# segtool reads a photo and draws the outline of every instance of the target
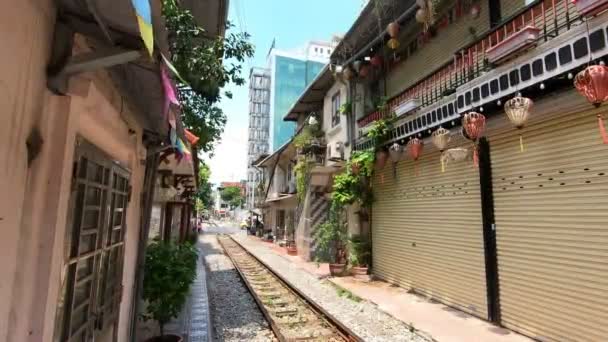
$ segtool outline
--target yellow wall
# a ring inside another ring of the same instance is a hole
[[[407,59],[390,71],[387,76],[387,96],[392,97],[400,93],[428,75],[433,71],[445,63],[452,60],[455,52],[473,41],[478,39],[469,32],[472,26],[475,30],[478,37],[489,29],[489,10],[487,1],[480,1],[481,8],[480,15],[475,19],[468,14],[462,16],[446,27],[439,30],[436,36],[426,43],[421,46]],[[413,40],[412,30],[407,28],[403,30],[403,37],[399,38],[403,45]],[[420,24],[415,23],[416,27],[420,27]]]
[[[0,183],[3,194],[0,198],[0,332],[0,341],[51,341],[54,333],[54,320],[63,273],[64,243],[73,158],[76,135],[81,136],[130,168],[132,176],[133,197],[128,207],[125,263],[123,283],[124,287],[118,330],[118,341],[127,341],[139,227],[139,202],[144,170],[138,158],[145,152],[141,144],[141,128],[131,122],[128,105],[125,104],[120,115],[121,98],[104,72],[84,75],[74,78],[70,85],[70,96],[55,96],[46,89],[46,69],[52,38],[55,16],[55,9],[51,0],[39,1],[13,1],[0,12],[0,35],[4,52],[0,66],[0,106],[3,110],[0,128]],[[40,130],[44,142],[40,154],[28,168],[27,162],[26,139],[34,126]],[[136,133],[130,136],[129,129],[133,129]]]

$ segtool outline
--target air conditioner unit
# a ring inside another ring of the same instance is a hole
[[[341,142],[337,142],[329,145],[329,158],[327,158],[331,161],[343,161],[345,156],[344,149],[344,144]]]

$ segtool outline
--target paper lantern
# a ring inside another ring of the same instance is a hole
[[[426,22],[426,16],[427,18],[426,10],[423,8],[419,8],[416,13],[415,18],[418,23],[422,23],[422,24]]]
[[[376,163],[379,169],[383,169],[385,165],[388,158],[388,152],[384,150],[380,150],[378,151],[377,151],[375,156],[376,160]]]
[[[400,160],[403,153],[403,147],[397,143],[394,143],[389,149],[389,156],[392,162],[393,166],[393,177],[395,177],[396,179],[397,173],[396,167],[399,160]]]
[[[451,138],[451,136],[450,131],[441,127],[440,126],[437,130],[432,133],[431,138],[431,139],[433,143],[437,148],[440,152],[443,152],[447,146]],[[445,165],[442,158],[441,161],[441,168],[442,172],[445,172]]]
[[[370,64],[376,67],[378,67],[382,66],[382,57],[379,55],[374,55],[370,60]]]
[[[407,152],[410,157],[414,160],[414,167],[415,175],[418,175],[418,172],[417,161],[422,153],[423,147],[423,142],[421,139],[415,138],[407,142]]]
[[[477,143],[478,139],[482,137],[485,129],[486,124],[486,120],[484,115],[476,112],[471,112],[464,115],[462,121],[463,135],[474,142],[474,151],[473,158],[475,166],[479,165]]]
[[[392,22],[387,25],[387,32],[391,38],[396,38],[399,33],[400,28],[398,23],[396,22]]]
[[[360,68],[359,75],[362,79],[363,78],[367,77],[369,74],[369,67],[366,65],[364,65]]]
[[[389,156],[392,162],[395,163],[396,163],[400,160],[403,153],[403,147],[400,145],[396,143],[394,143],[389,149]]]
[[[395,50],[399,48],[400,44],[398,40],[393,38],[391,38],[387,43],[387,45],[390,49]]]
[[[531,99],[524,97],[519,96],[507,101],[504,107],[505,112],[512,124],[519,130],[523,128],[527,122],[529,115],[533,102]],[[520,151],[524,152],[523,136],[520,131]]]
[[[462,125],[466,134],[471,140],[476,141],[483,136],[483,133],[485,129],[486,124],[486,120],[484,115],[476,112],[465,113],[462,120]]]
[[[608,67],[600,65],[593,65],[580,72],[575,78],[574,84],[579,93],[585,97],[588,101],[596,107],[600,107],[602,103],[608,101]],[[608,144],[608,135],[604,123],[602,114],[597,114],[599,130],[604,144]]]

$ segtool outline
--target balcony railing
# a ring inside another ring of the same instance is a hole
[[[482,38],[463,49],[455,53],[453,60],[445,64],[398,95],[389,100],[389,109],[386,113],[374,112],[357,121],[359,127],[363,127],[385,116],[402,103],[413,98],[419,99],[422,107],[429,106],[446,96],[454,93],[458,87],[475,79],[492,67],[488,62],[486,54],[489,49],[511,37],[523,29],[531,26],[540,29],[540,39],[545,41],[554,38],[570,29],[573,22],[580,19],[576,6],[571,0],[540,0],[520,11],[500,26],[486,33]]]

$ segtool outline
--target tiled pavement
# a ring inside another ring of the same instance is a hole
[[[168,324],[165,329],[169,333],[181,334],[184,338],[184,342],[206,342],[211,341],[211,332],[209,310],[209,304],[207,292],[206,277],[205,267],[202,256],[201,247],[199,243],[198,247],[199,251],[199,256],[197,268],[197,276],[192,286],[190,295],[184,308],[179,317]]]

